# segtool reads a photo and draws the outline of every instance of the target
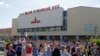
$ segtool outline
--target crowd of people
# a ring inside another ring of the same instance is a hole
[[[100,56],[100,46],[95,43],[91,43],[86,41],[61,41],[53,40],[55,41],[51,40],[30,40],[32,41],[26,40],[24,37],[23,39],[14,41],[15,42],[8,43],[5,48],[6,48],[6,55],[4,56]]]

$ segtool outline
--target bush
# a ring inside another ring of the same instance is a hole
[[[98,45],[100,45],[100,37],[93,38],[92,36],[92,38],[88,40],[91,42],[94,42]]]

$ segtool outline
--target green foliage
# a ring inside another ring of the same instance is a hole
[[[4,42],[10,43],[10,38],[8,37],[4,39],[6,41]]]
[[[91,42],[94,42],[99,45],[100,45],[100,37],[90,37],[92,38],[88,40]]]

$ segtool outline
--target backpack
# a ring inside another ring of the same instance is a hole
[[[16,51],[22,51],[22,47],[21,46],[17,46]]]

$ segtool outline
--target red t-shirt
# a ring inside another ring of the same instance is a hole
[[[27,51],[25,51],[29,54],[33,53],[32,52],[32,47],[27,47]]]

